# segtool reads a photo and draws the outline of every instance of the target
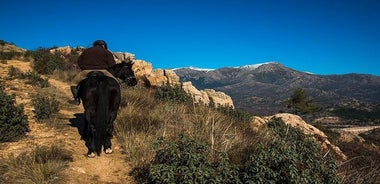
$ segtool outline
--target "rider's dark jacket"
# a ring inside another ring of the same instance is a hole
[[[83,70],[105,69],[107,69],[111,67],[116,64],[112,53],[106,49],[99,45],[94,46],[87,49],[79,56],[78,61],[78,66]]]

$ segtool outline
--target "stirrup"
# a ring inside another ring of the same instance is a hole
[[[79,105],[80,103],[80,98],[75,98],[73,99],[68,101],[69,103],[75,105]]]

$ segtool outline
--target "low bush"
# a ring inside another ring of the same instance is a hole
[[[22,104],[18,105],[15,104],[15,96],[6,94],[2,86],[0,86],[0,142],[16,141],[17,140],[24,136],[29,130],[28,119],[26,115],[24,113],[24,108]]]
[[[54,113],[58,112],[59,110],[59,103],[54,97],[50,97],[38,94],[33,97],[32,98],[32,103],[34,108],[33,112],[35,113],[35,117],[38,119],[48,119]]]
[[[253,115],[247,112],[242,111],[234,108],[231,106],[222,106],[217,108],[218,111],[226,115],[236,119],[238,121],[240,121],[246,123],[252,122],[251,121]]]
[[[237,168],[230,165],[226,156],[226,155],[221,154],[218,161],[214,163],[209,160],[209,154],[212,154],[205,143],[197,142],[182,135],[180,135],[177,142],[165,141],[162,137],[158,141],[158,145],[160,148],[157,152],[155,157],[149,169],[149,182],[156,183],[240,183],[238,176],[238,172]]]
[[[32,66],[34,70],[35,71],[40,74],[51,74],[56,70],[60,70],[64,69],[65,63],[63,58],[58,54],[54,54],[50,53],[49,49],[41,48],[36,51],[28,54],[32,55],[34,61]]]
[[[337,170],[338,166],[330,155],[324,155],[319,146],[310,136],[304,134],[301,130],[293,128],[283,123],[281,119],[272,119],[268,125],[268,130],[272,135],[272,141],[259,143],[246,149],[251,149],[247,160],[242,160],[241,164],[232,164],[229,160],[227,153],[220,152],[210,149],[208,145],[204,142],[199,142],[181,135],[176,142],[167,141],[162,138],[158,139],[157,145],[159,147],[153,160],[147,169],[148,182],[153,183],[322,183],[334,184],[340,181],[337,175]]]
[[[163,101],[169,101],[179,103],[191,103],[192,101],[192,97],[183,90],[180,86],[176,86],[164,85],[165,86],[158,87],[156,91],[156,96],[155,94],[156,99]]]
[[[23,72],[19,69],[13,66],[10,66],[8,69],[8,78],[11,79],[19,78],[20,79],[24,79],[28,80],[25,82],[34,86],[38,86],[42,88],[48,87],[50,86],[49,79],[47,78],[42,78],[41,75],[35,72],[31,71]]]
[[[300,130],[289,126],[283,123],[281,119],[271,119],[268,125],[269,130],[273,133],[273,138],[271,142],[261,143],[252,151],[253,153],[244,165],[243,180],[244,183],[318,183],[339,183],[339,178],[337,175],[337,168],[339,168],[331,156],[322,154],[320,147],[310,136],[306,135]]]
[[[48,81],[50,79],[46,78],[43,78],[37,73],[33,71],[34,72],[29,71],[25,73],[22,77],[27,79],[27,82],[25,82],[34,86],[36,85],[42,88],[49,87],[50,85]]]

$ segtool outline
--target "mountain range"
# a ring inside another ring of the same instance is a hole
[[[191,81],[194,86],[199,89],[214,89],[228,94],[233,100],[236,108],[250,112],[260,114],[272,114],[281,111],[287,111],[283,101],[289,98],[297,88],[301,88],[305,90],[310,98],[316,103],[324,107],[346,107],[365,108],[380,104],[380,77],[366,74],[354,74],[326,75],[319,75],[306,72],[301,72],[285,66],[277,62],[269,62],[267,63],[249,65],[238,67],[227,67],[213,70],[209,69],[203,69],[192,67],[174,69],[175,73],[179,76],[181,81]]]

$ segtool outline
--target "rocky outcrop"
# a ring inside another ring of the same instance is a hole
[[[67,55],[71,54],[72,50],[73,49],[69,46],[63,46],[65,47],[60,47],[52,49],[49,50],[49,52],[53,54],[58,52],[59,53],[65,56],[69,56]]]
[[[134,54],[127,52],[113,52],[114,57],[116,62],[118,63],[123,61],[134,60],[135,60],[135,54]]]
[[[280,113],[272,116],[258,117],[254,117],[251,123],[251,127],[255,130],[257,131],[259,127],[266,124],[273,118],[279,118],[283,120],[285,124],[289,125],[295,128],[299,128],[301,130],[306,134],[312,135],[315,140],[321,145],[324,150],[328,151],[332,151],[339,157],[343,160],[347,160],[347,157],[338,147],[334,145],[329,141],[327,136],[321,131],[315,127],[311,125],[306,123],[302,118],[296,115],[287,113]]]
[[[153,87],[151,88],[159,87],[165,85],[169,85],[173,86],[180,85],[180,80],[178,76],[171,70],[165,70],[161,69],[153,70],[152,64],[143,60],[134,60],[134,64],[132,69],[134,70],[136,78],[138,79],[139,83],[147,87]]]
[[[215,107],[230,107],[234,108],[233,102],[231,97],[222,92],[216,91],[212,89],[209,89],[199,90],[193,86],[191,82],[190,81],[188,82],[183,82],[182,84],[182,88],[184,91],[192,96],[194,100],[194,102],[202,104],[209,105],[212,103]]]
[[[133,61],[134,63],[132,68],[138,81],[138,85],[150,88],[154,88],[159,87],[164,85],[177,86],[181,86],[185,92],[191,95],[196,103],[200,103],[206,105],[210,105],[211,102],[215,107],[224,107],[226,106],[234,108],[234,105],[231,97],[222,92],[211,89],[206,89],[200,91],[193,86],[191,82],[185,82],[181,83],[179,77],[173,70],[167,69],[158,69],[154,70],[151,63],[140,59],[136,59],[135,55],[131,53],[127,52],[113,52],[115,60],[118,63],[124,61]],[[70,54],[76,48],[71,48],[68,46],[64,47],[61,47],[49,50],[52,54],[58,52],[65,56]],[[79,51],[81,49],[76,49]]]
[[[182,84],[182,88],[186,93],[191,94],[195,103],[205,104],[206,105],[210,104],[210,99],[207,93],[203,91],[199,91],[198,89],[194,87],[190,81],[186,82],[183,82]]]
[[[206,92],[206,93],[211,101],[214,105],[216,107],[230,107],[234,108],[234,105],[231,97],[222,92],[218,91],[216,91],[213,89],[205,89],[202,91]]]

